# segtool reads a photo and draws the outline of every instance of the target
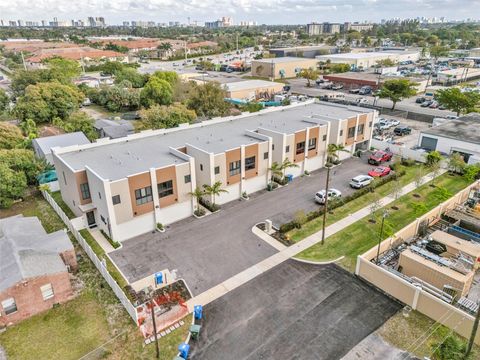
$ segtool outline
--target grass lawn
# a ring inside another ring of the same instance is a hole
[[[432,327],[435,321],[424,315],[416,311],[410,312],[409,317],[405,317],[401,311],[385,322],[377,332],[382,338],[395,347],[406,350],[420,358],[428,357],[432,355],[432,350],[449,335],[451,330],[441,324],[437,329],[438,323]],[[480,348],[475,345],[474,350],[476,354],[480,354]],[[428,338],[427,334],[432,334]],[[466,341],[463,337],[462,340]]]
[[[340,264],[350,271],[354,269],[357,255],[361,254],[377,244],[380,231],[380,220],[375,224],[370,223],[368,217],[358,221],[339,232],[327,238],[323,246],[319,243],[305,250],[298,255],[299,258],[318,261],[323,261],[335,259],[341,256],[345,257]],[[428,184],[423,185],[414,192],[407,194],[388,206],[389,216],[385,222],[384,239],[412,222],[417,218],[443,202],[444,200],[440,195],[439,186],[448,190],[450,194],[454,194],[466,187],[469,183],[463,177],[444,174],[436,179],[435,183],[436,187],[432,187]],[[380,219],[383,210],[381,208],[376,214],[376,218]],[[421,197],[417,198],[412,195],[417,192]],[[390,208],[394,205],[398,207],[398,211]]]
[[[368,193],[341,206],[335,209],[333,214],[327,214],[327,226],[336,222],[370,204],[375,197],[382,198],[392,193],[394,187],[398,186],[402,187],[414,181],[415,173],[419,170],[419,166],[402,166],[398,169],[404,169],[406,173],[398,179],[398,185],[395,181],[391,181],[375,189],[375,193]],[[287,236],[295,242],[297,242],[308,236],[320,231],[322,227],[323,217],[319,217],[303,225],[301,229],[294,229],[287,233]]]
[[[59,191],[55,191],[57,192],[51,192],[50,194],[55,201],[57,203],[67,216],[70,219],[76,218],[76,216],[68,206],[63,200],[61,196],[61,192]]]
[[[140,332],[103,278],[80,246],[71,238],[79,257],[79,269],[75,277],[75,287],[78,295],[72,300],[55,308],[34,316],[20,323],[10,327],[0,335],[0,345],[4,348],[9,359],[35,360],[40,359],[77,359],[93,351],[86,359],[154,359],[155,349],[153,345],[145,346]],[[0,214],[1,218],[19,214],[26,216],[37,216],[48,233],[65,228],[64,224],[39,192],[21,202],[16,204],[9,209],[1,209]],[[186,324],[160,340],[161,359],[170,360],[176,355],[178,345],[185,340],[192,317],[185,318]],[[106,345],[101,346],[113,338],[116,339]]]

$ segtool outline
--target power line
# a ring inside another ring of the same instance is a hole
[[[91,354],[95,352],[99,349],[104,347],[106,345],[114,341],[115,339],[124,334],[128,331],[126,330],[124,330],[124,331],[120,333],[106,342],[102,344],[88,353],[79,358],[79,360],[85,359],[86,358]]]

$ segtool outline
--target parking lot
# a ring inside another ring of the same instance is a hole
[[[432,126],[430,123],[414,120],[406,119],[400,116],[396,116],[382,115],[381,118],[398,120],[401,123],[397,126],[406,126],[411,129],[411,133],[408,135],[398,136],[393,133],[395,126],[383,131],[380,135],[375,135],[374,138],[381,140],[392,140],[395,144],[399,145],[403,145],[407,148],[411,148],[417,145],[419,136],[421,131],[427,129]]]
[[[319,208],[314,199],[315,192],[324,188],[326,173],[323,169],[307,177],[298,178],[288,185],[271,192],[263,191],[251,195],[248,201],[240,200],[225,204],[220,212],[198,219],[192,217],[171,225],[165,233],[152,232],[125,241],[122,248],[108,254],[131,283],[165,269],[177,269],[179,275],[185,279],[194,296],[218,284],[275,253],[275,249],[252,233],[251,228],[257,223],[266,219],[271,219],[278,225],[290,220],[297,210],[310,211]],[[331,187],[337,188],[346,195],[354,191],[347,186],[351,178],[359,174],[365,173],[373,167],[367,164],[366,156],[362,159],[350,158],[331,171]]]
[[[213,360],[270,359],[304,359],[327,360],[341,359],[350,349],[375,330],[400,309],[400,304],[389,298],[335,265],[319,266],[288,260],[204,307],[204,318],[199,340],[189,342],[192,346],[192,358]]]

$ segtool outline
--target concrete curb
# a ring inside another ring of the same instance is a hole
[[[259,222],[252,227],[252,233],[279,251],[281,251],[287,248],[287,246],[286,246],[268,234],[264,231],[258,228],[257,225],[262,223],[264,222]]]
[[[344,256],[342,256],[334,260],[319,262],[321,261],[314,261],[302,259],[301,258],[291,257],[290,259],[304,263],[315,265],[326,265],[335,263],[340,261],[346,257]]]

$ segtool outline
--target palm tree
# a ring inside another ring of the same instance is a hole
[[[327,163],[332,163],[334,160],[339,158],[339,152],[350,152],[346,149],[345,149],[344,145],[340,144],[329,144],[327,150]]]
[[[204,184],[203,187],[205,190],[205,194],[213,196],[213,200],[212,202],[214,206],[215,204],[216,196],[218,196],[222,193],[228,193],[228,191],[224,189],[222,189],[222,184],[219,180],[212,185],[211,186],[209,185]]]
[[[196,210],[199,210],[200,200],[205,194],[205,191],[203,191],[197,186],[194,191],[189,193],[190,195],[196,199],[197,207],[196,205]]]
[[[293,168],[300,167],[297,164],[293,163],[288,159],[290,158],[285,158],[281,165],[281,167],[283,178],[285,178],[285,170],[289,168]]]
[[[172,44],[167,42],[164,42],[157,46],[157,49],[162,51],[163,56],[164,55],[169,51],[172,49]]]
[[[268,169],[271,173],[270,179],[273,181],[275,177],[279,177],[282,176],[283,172],[282,171],[282,167],[279,163],[275,162],[274,161],[269,169]]]

